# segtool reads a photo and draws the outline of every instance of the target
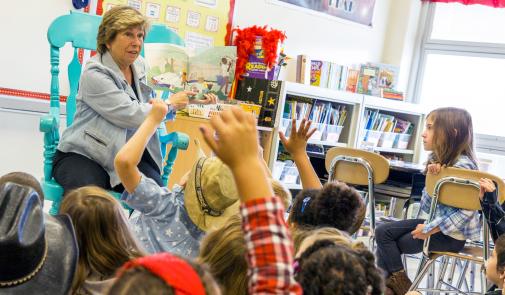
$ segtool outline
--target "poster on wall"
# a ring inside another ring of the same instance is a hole
[[[372,26],[372,22],[375,3],[375,0],[268,0],[269,2],[277,4],[286,4],[294,8],[298,8],[312,12],[321,13],[327,16],[340,18],[368,26]]]
[[[138,10],[150,19],[152,23],[161,23],[166,25],[179,34],[185,41],[186,47],[195,48],[205,48],[225,45],[225,37],[227,33],[227,25],[232,23],[232,19],[235,0],[129,0],[103,0],[103,10],[106,11],[116,5],[128,5]]]

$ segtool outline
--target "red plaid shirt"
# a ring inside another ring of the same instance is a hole
[[[247,257],[249,268],[249,287],[248,285],[249,294],[302,294],[302,290],[299,284],[294,280],[293,261],[293,247],[291,238],[286,224],[283,217],[284,213],[284,208],[279,198],[274,197],[251,200],[241,205],[242,224],[245,235],[245,239],[247,248]]]

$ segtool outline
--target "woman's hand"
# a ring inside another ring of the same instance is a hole
[[[294,157],[298,155],[304,155],[306,152],[307,141],[317,129],[310,129],[311,121],[304,119],[302,120],[298,129],[296,127],[296,119],[293,119],[292,121],[290,137],[288,139],[281,131],[279,134],[281,141],[286,150]]]
[[[152,118],[155,122],[160,123],[163,121],[168,111],[168,105],[161,99],[154,99],[149,101],[149,102],[152,106],[152,108],[148,115],[148,118]]]
[[[171,95],[167,101],[166,102],[167,104],[172,105],[175,110],[178,110],[184,108],[188,105],[189,101],[189,96],[193,96],[197,94],[196,93],[191,91],[182,91]]]
[[[482,201],[485,192],[492,192],[496,190],[496,189],[495,185],[493,181],[487,178],[482,178],[479,180],[480,188],[480,192],[479,196]]]
[[[190,101],[191,104],[216,104],[218,99],[218,97],[213,93],[203,94],[203,99],[195,99]]]

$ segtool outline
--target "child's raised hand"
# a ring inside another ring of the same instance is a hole
[[[304,119],[302,120],[298,129],[296,127],[296,119],[293,119],[291,125],[291,131],[289,139],[281,131],[279,134],[281,141],[286,150],[293,156],[301,154],[305,154],[306,150],[307,142],[308,140],[317,129],[310,129],[311,121]]]
[[[163,121],[168,111],[168,105],[161,99],[153,99],[148,102],[152,105],[152,108],[148,115],[148,117],[152,118],[154,120],[159,123]]]
[[[252,161],[258,162],[258,137],[256,127],[256,121],[254,117],[251,113],[247,113],[238,107],[232,107],[211,118],[210,123],[212,127],[216,132],[216,137],[208,126],[201,126],[201,130],[204,138],[207,143],[216,155],[233,170],[241,164],[246,164]]]
[[[496,190],[496,187],[493,181],[487,178],[482,178],[479,180],[480,188],[480,192],[479,196],[482,201],[485,192],[492,192]]]
[[[428,165],[427,170],[429,174],[437,175],[440,171],[442,167],[440,163],[433,163]]]

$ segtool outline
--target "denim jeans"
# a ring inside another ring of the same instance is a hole
[[[411,232],[415,229],[418,224],[422,224],[426,220],[420,219],[409,219],[382,224],[377,227],[375,234],[377,245],[377,250],[376,254],[378,266],[386,272],[388,276],[392,273],[399,271],[403,269],[403,264],[401,258],[401,254],[413,254],[422,252],[423,240],[413,238]],[[458,240],[439,232],[431,236],[429,249],[435,251],[458,252],[463,249],[466,240]]]

